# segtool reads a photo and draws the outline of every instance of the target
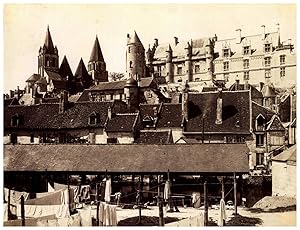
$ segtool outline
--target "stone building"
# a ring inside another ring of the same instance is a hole
[[[226,81],[228,86],[232,84],[237,78],[243,83],[247,81],[249,83],[258,86],[259,82],[273,83],[275,87],[286,88],[296,84],[296,55],[293,44],[291,44],[291,40],[285,41],[281,41],[279,24],[277,24],[277,31],[268,33],[264,25],[261,26],[261,33],[254,35],[243,35],[241,29],[237,29],[234,38],[222,39],[215,42],[214,53],[215,58],[213,62],[214,66],[214,75],[215,79],[222,79]]]
[[[272,158],[272,195],[275,196],[281,196],[296,197],[296,180],[297,176],[296,175],[296,145],[293,145],[293,146],[287,149],[278,155]]]

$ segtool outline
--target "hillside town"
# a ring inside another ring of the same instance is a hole
[[[137,31],[127,34],[126,53],[126,73],[120,73],[118,79],[112,80],[101,49],[101,42],[97,35],[88,61],[81,58],[75,71],[71,69],[66,56],[59,60],[59,50],[52,39],[50,26],[47,27],[44,43],[37,47],[37,72],[27,77],[25,89],[18,87],[4,95],[4,226],[129,226],[133,225],[182,226],[241,225],[248,221],[250,225],[261,225],[260,218],[267,223],[260,215],[277,218],[276,210],[296,211],[296,51],[290,39],[283,42],[280,38],[280,25],[276,24],[278,30],[270,31],[263,25],[258,27],[257,34],[244,34],[240,28],[234,31],[235,38],[212,37],[194,38],[184,42],[177,37],[162,44],[157,37],[148,47],[140,39]],[[181,216],[184,209],[187,216]]]

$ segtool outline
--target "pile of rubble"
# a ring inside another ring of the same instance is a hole
[[[296,198],[292,197],[278,196],[267,196],[263,198],[253,205],[255,206],[251,207],[255,209],[269,210],[281,208],[286,208],[294,206],[296,206]]]

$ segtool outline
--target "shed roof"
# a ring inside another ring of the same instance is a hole
[[[140,145],[135,145],[4,145],[4,171],[47,171],[98,172],[112,172],[121,173],[140,172],[159,173],[168,171],[178,173],[214,173],[223,174],[235,172],[240,173],[245,173],[249,171],[248,160],[248,154],[249,150],[246,144],[226,144],[164,145]]]
[[[293,146],[287,149],[278,155],[272,158],[273,161],[280,161],[284,162],[288,161],[292,161],[296,162],[296,145],[293,145]]]

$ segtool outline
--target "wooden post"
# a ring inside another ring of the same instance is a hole
[[[141,206],[140,201],[141,199],[140,194],[140,190],[137,191],[138,200],[137,204],[139,209],[139,215],[138,224],[140,227],[141,223]]]
[[[25,226],[25,212],[24,201],[24,197],[25,196],[21,195],[21,212],[22,226]]]
[[[208,226],[208,201],[207,186],[207,181],[205,178],[204,187],[204,226]]]
[[[171,195],[171,191],[170,192],[170,193],[168,201],[169,208],[169,212],[173,212],[173,207]],[[168,182],[169,180],[170,190],[171,190],[171,186],[170,173],[168,168],[167,177]]]
[[[234,215],[235,215],[239,214],[237,212],[237,185],[236,178],[236,174],[234,171]]]
[[[96,182],[96,190],[95,201],[97,206],[96,213],[96,222],[98,227],[99,225],[99,205],[100,203],[98,199],[99,195],[99,189],[98,185],[99,186],[98,182]]]
[[[8,212],[7,213],[8,217],[7,215],[9,221],[11,218],[10,212],[11,214],[10,209],[10,202],[11,204],[10,200],[11,196],[11,191],[9,187],[8,196]]]
[[[160,195],[158,195],[158,199],[159,211],[159,226],[164,226],[164,222],[163,211],[163,204],[162,199]]]
[[[157,204],[159,207],[160,197],[160,176],[159,174],[157,178],[158,182],[158,191],[157,200]]]

